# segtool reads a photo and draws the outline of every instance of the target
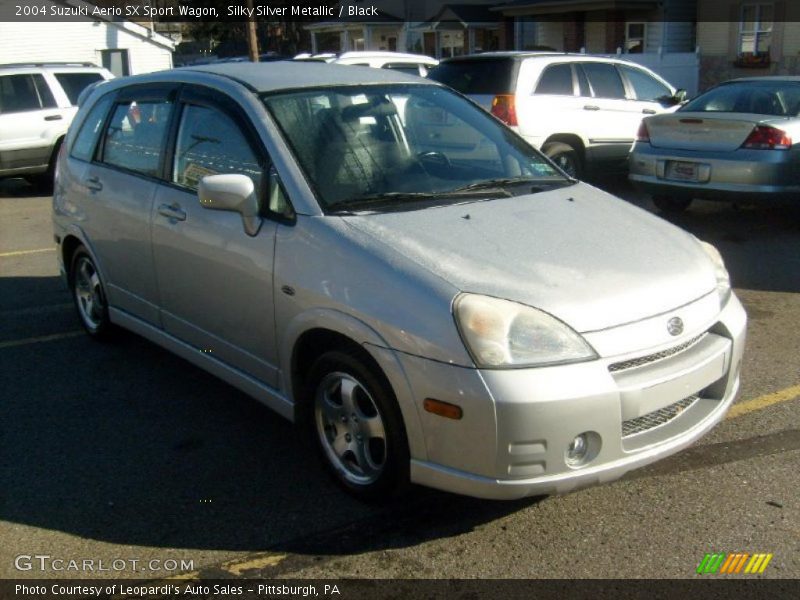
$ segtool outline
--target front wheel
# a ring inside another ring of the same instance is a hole
[[[106,294],[97,269],[92,258],[84,247],[80,246],[75,252],[72,259],[70,271],[70,287],[75,305],[83,327],[90,336],[97,339],[106,339],[111,335],[112,327],[109,316]]]
[[[655,195],[652,199],[655,206],[662,212],[674,214],[682,212],[688,208],[692,202],[692,198],[677,196]]]
[[[584,172],[582,159],[580,153],[572,146],[566,143],[560,142],[552,142],[545,144],[542,148],[542,152],[552,160],[561,170],[574,179],[580,179]]]
[[[310,370],[310,381],[313,391],[313,430],[316,443],[325,464],[341,486],[362,500],[385,500],[406,488],[409,476],[409,454],[403,421],[394,395],[388,383],[356,354],[337,351],[324,353],[315,363]]]

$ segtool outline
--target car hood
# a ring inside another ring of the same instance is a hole
[[[595,331],[636,321],[677,308],[713,291],[716,285],[713,266],[693,236],[653,215],[589,185],[580,183],[569,187],[528,195],[416,210],[342,217],[346,223],[462,290],[512,300],[541,309],[561,319],[579,332]]]

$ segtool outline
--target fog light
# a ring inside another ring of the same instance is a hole
[[[566,456],[566,461],[569,466],[577,466],[583,463],[587,455],[589,447],[588,441],[586,433],[581,433],[572,440],[567,449]]]
[[[565,464],[570,468],[580,468],[586,465],[595,459],[600,452],[602,444],[601,436],[597,432],[591,431],[587,431],[577,435],[567,447],[564,456]]]

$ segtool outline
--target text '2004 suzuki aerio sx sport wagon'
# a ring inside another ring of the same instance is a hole
[[[85,330],[94,337],[105,338],[115,325],[130,329],[231,383],[289,419],[304,422],[328,467],[343,486],[362,498],[392,495],[410,482],[483,498],[509,498],[562,492],[613,478],[686,447],[720,421],[738,391],[746,318],[718,252],[686,232],[593,187],[570,178],[491,115],[441,84],[394,72],[366,68],[274,62],[267,66],[241,63],[173,70],[104,83],[87,94],[60,154],[54,199],[54,226],[61,264]]]

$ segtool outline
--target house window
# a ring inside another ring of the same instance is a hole
[[[646,34],[647,22],[626,22],[625,37],[625,53],[643,53],[645,49],[646,39]]]
[[[743,4],[738,43],[738,56],[757,56],[769,54],[773,25],[773,5],[763,3]]]
[[[109,49],[105,50],[101,50],[102,66],[118,77],[124,77],[130,74],[128,51],[127,49]]]

